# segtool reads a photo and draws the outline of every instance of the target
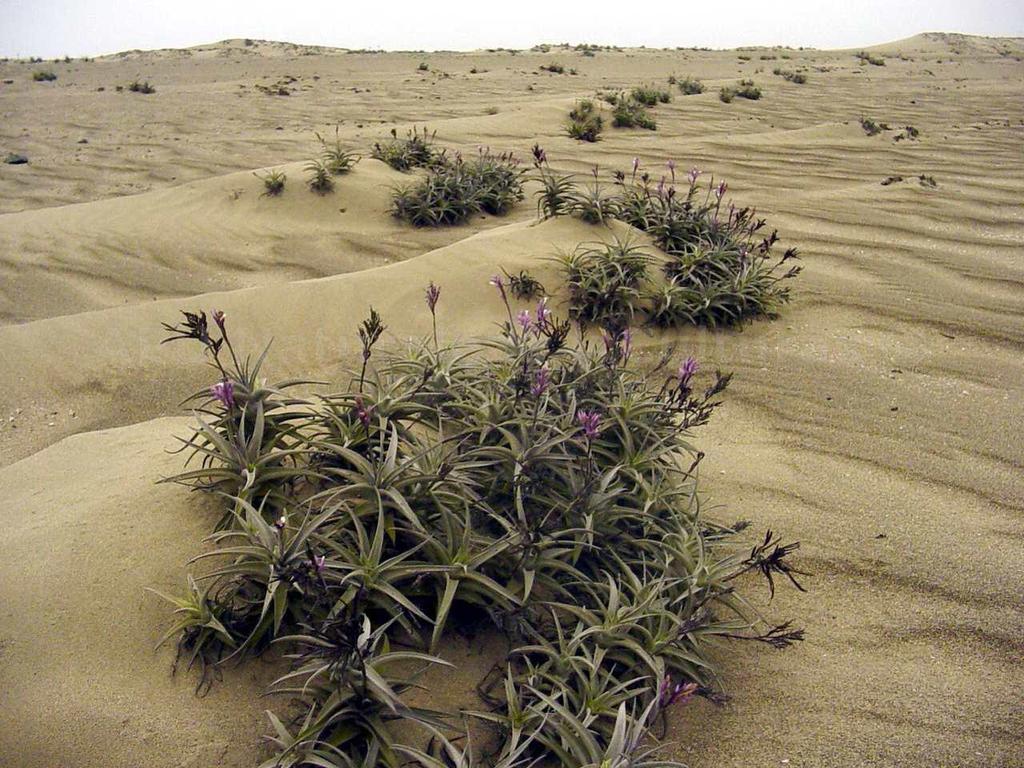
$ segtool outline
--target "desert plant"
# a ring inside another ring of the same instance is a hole
[[[417,67],[417,70],[423,72],[429,71],[429,65],[425,62],[420,62]]]
[[[874,136],[882,132],[890,130],[889,126],[884,123],[878,123],[871,118],[863,117],[860,120],[860,125],[868,136]]]
[[[651,727],[669,709],[698,697],[719,698],[709,651],[720,640],[743,638],[782,648],[803,637],[787,623],[774,626],[751,612],[739,591],[745,574],[782,577],[799,586],[790,558],[797,545],[783,544],[770,532],[751,547],[731,540],[742,527],[711,522],[700,508],[696,469],[703,455],[691,444],[692,434],[711,418],[730,377],[718,373],[698,388],[698,364],[691,356],[669,373],[667,357],[647,375],[630,367],[629,328],[606,334],[604,345],[568,344],[569,323],[555,319],[545,303],[514,316],[502,277],[493,278],[508,319],[499,336],[464,346],[442,347],[429,340],[392,352],[368,368],[366,351],[380,340],[379,316],[360,325],[365,364],[339,384],[285,406],[279,394],[251,399],[252,372],[221,361],[228,347],[224,315],[215,312],[216,330],[193,313],[172,336],[199,342],[217,371],[210,417],[186,443],[205,446],[210,471],[233,467],[220,451],[242,425],[256,424],[258,402],[291,416],[266,427],[277,437],[255,455],[253,473],[267,482],[256,496],[248,485],[231,495],[213,493],[227,521],[212,537],[201,559],[218,563],[206,577],[189,579],[186,597],[171,597],[176,620],[164,640],[175,638],[189,661],[217,669],[278,645],[290,667],[270,689],[299,707],[297,718],[271,716],[273,755],[263,766],[350,768],[357,766],[521,766],[546,758],[565,766],[672,766],[649,755]],[[405,698],[422,669],[444,663],[432,653],[452,631],[470,629],[505,634],[511,651],[478,685],[482,706],[468,715],[492,732],[500,744],[490,760],[475,758],[446,714],[411,705]],[[403,723],[417,726],[434,748],[406,741],[414,735]],[[434,310],[440,291],[427,291],[428,309]],[[268,393],[281,393],[285,385],[263,386]]]
[[[861,51],[855,54],[855,55],[862,65],[865,64],[870,64],[876,66],[885,66],[885,60],[881,57],[865,51]]]
[[[143,82],[135,80],[129,84],[128,89],[131,92],[146,94],[151,94],[156,92],[155,87],[150,84],[148,80]]]
[[[634,101],[648,107],[654,107],[661,103],[668,103],[671,99],[670,91],[645,84],[632,89],[630,96]]]
[[[731,87],[721,86],[719,93],[719,99],[724,103],[731,103],[736,95],[736,89]]]
[[[312,160],[306,164],[305,169],[309,175],[307,183],[310,189],[320,195],[324,195],[334,190],[334,183],[331,170],[323,160]]]
[[[263,196],[278,197],[284,190],[286,181],[286,174],[280,170],[271,169],[264,175],[255,174],[262,182],[264,186]]]
[[[647,280],[648,268],[654,259],[640,246],[630,241],[617,239],[612,243],[584,244],[569,252],[561,254],[557,257],[562,269],[569,296],[569,312],[571,317],[579,322],[596,324],[606,327],[620,329],[631,325],[635,317],[642,312],[641,293]]]
[[[603,127],[603,119],[593,101],[586,98],[577,102],[569,114],[569,121],[566,129],[569,136],[580,141],[597,142]]]
[[[392,214],[417,226],[441,226],[461,223],[475,213],[482,211],[496,215],[504,214],[523,197],[522,180],[524,172],[511,153],[496,155],[483,148],[476,158],[468,161],[459,156],[453,160],[443,159],[434,163],[423,180],[396,189],[393,194]]]
[[[735,95],[742,98],[750,100],[757,100],[761,98],[762,93],[759,87],[751,79],[745,79],[740,81],[739,85],[735,89]]]
[[[703,93],[705,89],[704,84],[698,79],[687,76],[678,82],[679,90],[685,95],[695,95]]]
[[[429,133],[425,127],[421,131],[415,127],[408,132],[403,140],[398,138],[396,129],[391,129],[391,139],[383,143],[376,142],[370,156],[386,163],[395,169],[404,172],[415,168],[429,166],[435,161],[439,154],[434,146],[436,131]]]
[[[546,65],[542,65],[538,68],[542,71],[546,71],[553,74],[564,74],[565,70],[564,66],[555,62],[553,62]]]
[[[322,147],[321,158],[324,164],[332,175],[341,175],[349,172],[360,159],[356,153],[345,149],[340,139],[339,127],[336,126],[334,142],[329,142],[318,133],[315,134]]]
[[[797,84],[804,84],[807,82],[807,78],[805,74],[800,72],[795,72],[776,67],[772,73],[790,82]]]
[[[506,283],[511,294],[518,300],[533,300],[543,295],[545,290],[543,284],[530,273],[526,270],[521,270],[515,274],[510,274],[502,267],[502,272],[505,277]]]
[[[623,128],[631,128],[635,127],[650,130],[656,130],[656,122],[650,115],[644,105],[629,98],[620,98],[616,101],[613,111],[613,126]]]
[[[37,70],[33,72],[32,77],[33,81],[38,82],[49,82],[57,80],[57,76],[52,70]]]

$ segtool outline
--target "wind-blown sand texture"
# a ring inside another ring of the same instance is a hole
[[[873,49],[886,66],[861,66],[851,50],[660,51],[430,54],[366,54],[237,40],[185,51],[136,52],[67,64],[0,63],[0,154],[25,153],[28,165],[0,165],[0,483],[6,510],[0,548],[0,764],[11,768],[218,767],[255,765],[269,701],[256,698],[277,669],[260,661],[228,670],[205,699],[193,696],[194,677],[169,675],[173,651],[152,652],[170,613],[145,587],[174,592],[212,522],[199,497],[154,481],[175,471],[180,459],[165,452],[189,425],[175,405],[209,377],[191,349],[159,345],[161,321],[174,321],[178,308],[225,309],[239,344],[252,348],[273,336],[269,375],[332,377],[354,358],[356,325],[373,303],[397,340],[429,331],[421,291],[432,278],[443,287],[439,321],[446,337],[480,334],[500,316],[487,276],[528,267],[552,290],[559,285],[548,255],[610,232],[569,219],[536,224],[531,200],[508,215],[440,231],[415,230],[388,217],[389,186],[408,178],[367,157],[324,198],[304,189],[302,164],[317,151],[312,132],[334,130],[364,154],[394,126],[428,125],[446,147],[528,150],[538,140],[558,168],[627,168],[635,155],[657,174],[668,157],[725,178],[737,203],[755,205],[805,259],[792,304],[780,319],[733,332],[684,331],[638,335],[651,358],[670,343],[736,375],[723,408],[699,436],[706,493],[723,519],[743,518],[799,541],[808,594],[782,588],[768,611],[806,627],[807,641],[785,653],[738,643],[719,651],[730,702],[722,709],[701,701],[673,713],[666,753],[697,768],[713,766],[1024,766],[1024,439],[1024,41],[926,34]],[[670,73],[704,78],[708,92],[656,107],[657,132],[606,129],[599,144],[580,144],[565,137],[562,122],[574,100],[600,89],[663,81]],[[762,101],[720,103],[717,89],[750,75],[764,89]],[[290,177],[282,199],[265,199],[252,169],[280,165]],[[917,142],[864,134],[860,117],[921,129]],[[473,679],[473,660],[436,695],[456,699]],[[138,77],[158,88],[152,96],[114,90]],[[770,72],[806,67],[809,83],[796,86]],[[268,96],[254,88],[288,78],[291,96]],[[579,70],[577,77],[536,72],[551,60]],[[30,81],[40,67],[59,74],[52,84]]]

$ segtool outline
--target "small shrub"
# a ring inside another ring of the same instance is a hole
[[[575,185],[572,174],[561,175],[554,172],[547,163],[546,154],[540,146],[535,144],[532,150],[534,166],[537,172],[537,178],[541,186],[536,192],[537,200],[537,213],[542,220],[570,213],[574,202]]]
[[[876,123],[873,119],[865,117],[860,118],[860,125],[868,136],[876,136],[884,130],[889,130],[885,124]]]
[[[687,76],[678,82],[678,89],[685,95],[695,95],[703,93],[705,89],[704,84],[698,79]]]
[[[597,324],[603,327],[620,329],[631,325],[635,317],[641,310],[641,293],[653,258],[639,246],[627,240],[616,239],[612,244],[584,244],[559,257],[569,296],[569,312],[571,317],[579,322]]]
[[[790,71],[779,68],[775,68],[772,73],[790,82],[797,84],[805,84],[807,81],[807,76],[803,73]]]
[[[51,82],[57,80],[57,75],[53,72],[49,70],[37,70],[33,72],[32,79],[36,82]]]
[[[870,64],[876,66],[885,66],[885,59],[865,51],[860,51],[854,55],[860,60],[861,64]]]
[[[544,295],[545,291],[543,284],[534,277],[526,270],[522,270],[517,274],[510,274],[503,268],[502,272],[505,276],[510,291],[517,300],[532,300],[540,297]]]
[[[386,163],[394,169],[405,172],[415,168],[429,166],[436,161],[439,155],[434,146],[436,131],[428,134],[426,127],[420,132],[415,126],[412,130],[408,131],[405,139],[398,139],[396,129],[391,129],[391,139],[384,143],[376,142],[370,156]]]
[[[429,65],[425,62],[420,62],[417,68],[418,71],[425,72],[429,71]]]
[[[584,99],[577,102],[569,114],[569,122],[567,126],[567,132],[570,137],[581,141],[594,142],[598,141],[603,127],[603,120],[592,100]]]
[[[750,79],[740,80],[739,86],[735,90],[736,96],[750,100],[757,100],[761,98],[762,93],[759,87]]]
[[[629,98],[619,98],[613,108],[613,126],[621,128],[640,128],[648,130],[656,130],[656,122],[647,111],[645,106]]]
[[[550,73],[557,74],[564,74],[565,70],[564,66],[560,64],[552,62],[546,65],[542,65],[538,68],[542,71],[546,71]]]
[[[632,89],[630,96],[634,101],[647,107],[654,107],[661,103],[668,103],[671,99],[671,95],[669,91],[645,84]]]
[[[917,140],[920,135],[920,130],[908,124],[901,132],[894,136],[894,141],[911,140]]]
[[[272,169],[264,175],[254,174],[263,181],[264,189],[263,195],[273,197],[279,196],[284,191],[286,180],[286,174],[282,171]]]
[[[413,184],[396,189],[393,194],[392,214],[417,226],[447,226],[461,223],[474,214],[482,211],[495,215],[502,215],[523,199],[522,180],[523,173],[517,160],[509,153],[497,155],[483,149],[475,159],[467,161],[460,156],[453,160],[445,159],[434,164],[425,178]]]
[[[156,92],[155,87],[150,84],[149,81],[141,82],[134,80],[129,84],[128,89],[131,92],[146,94],[151,94]]]
[[[336,127],[335,138],[333,142],[329,142],[318,133],[315,134],[322,147],[321,159],[331,174],[337,176],[349,172],[360,159],[356,153],[345,149],[340,139],[338,126]]]
[[[326,164],[321,160],[312,160],[305,166],[305,170],[310,174],[307,183],[310,189],[317,194],[324,195],[334,190],[334,184],[331,171]]]
[[[731,103],[736,95],[736,88],[722,86],[719,92],[719,99],[724,103]]]

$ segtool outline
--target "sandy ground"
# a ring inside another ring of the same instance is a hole
[[[301,189],[302,165],[316,150],[314,131],[334,130],[361,152],[394,127],[428,124],[444,144],[470,152],[480,144],[525,154],[536,140],[566,170],[626,168],[634,156],[653,169],[671,158],[726,178],[737,201],[757,206],[806,259],[792,305],[781,319],[736,332],[643,334],[642,345],[650,355],[670,343],[737,374],[726,405],[701,436],[707,494],[723,519],[745,518],[800,542],[809,593],[782,590],[768,609],[807,628],[807,641],[787,653],[732,644],[718,652],[731,702],[718,710],[701,702],[676,713],[669,730],[670,754],[694,766],[1024,766],[1024,440],[1024,42],[923,35],[870,50],[887,58],[885,67],[860,66],[852,51],[660,51],[439,54],[369,54],[236,43],[57,64],[0,63],[0,151],[26,154],[28,165],[0,165],[0,485],[6,509],[0,564],[0,765],[77,768],[252,766],[268,702],[257,697],[274,666],[258,663],[227,672],[206,699],[193,696],[194,679],[169,676],[172,652],[153,652],[168,610],[144,588],[174,590],[211,521],[199,499],[154,481],[178,467],[166,450],[188,421],[167,417],[206,374],[187,350],[159,345],[160,327],[181,308],[225,308],[242,345],[274,338],[269,374],[332,376],[353,357],[355,326],[371,303],[383,313],[395,341],[428,330],[421,290],[431,278],[443,285],[442,333],[461,337],[484,331],[499,315],[485,279],[498,269],[529,268],[557,289],[548,255],[612,233],[567,219],[536,225],[530,201],[508,217],[441,231],[416,231],[387,217],[388,188],[406,178],[367,158],[324,199]],[[709,92],[657,107],[658,132],[608,130],[597,145],[578,145],[561,134],[561,120],[574,99],[599,89],[662,81],[671,73],[705,78]],[[761,102],[720,103],[716,88],[751,75],[766,92]],[[918,142],[865,136],[859,117],[920,129]],[[280,200],[263,199],[253,169],[284,167],[290,184]],[[775,66],[807,69],[808,84],[793,85],[770,73]],[[292,96],[266,96],[254,87],[291,76]],[[136,78],[151,80],[158,92],[148,96],[114,90]],[[468,673],[438,684],[441,695],[457,699]],[[576,76],[537,72],[552,60],[579,70]],[[54,83],[31,83],[31,71],[45,67],[59,74]]]

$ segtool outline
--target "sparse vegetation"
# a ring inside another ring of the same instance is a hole
[[[276,197],[283,193],[286,181],[286,175],[282,170],[271,169],[265,175],[255,174],[262,181],[264,188],[263,196]]]
[[[705,89],[704,84],[698,79],[687,76],[682,79],[678,82],[678,89],[685,95],[695,95],[703,93]]]
[[[890,130],[889,126],[884,123],[878,123],[871,118],[863,117],[860,120],[860,125],[868,136],[874,136],[884,131]]]
[[[334,190],[334,182],[332,178],[332,173],[324,161],[320,160],[312,160],[304,167],[309,176],[307,183],[310,189],[314,192],[321,195],[326,195]]]
[[[336,125],[334,142],[329,142],[318,133],[314,134],[322,146],[321,159],[331,174],[337,176],[349,172],[360,159],[356,153],[346,149],[340,139],[339,129]]]
[[[630,96],[634,101],[647,107],[654,107],[661,103],[667,103],[671,101],[671,95],[669,91],[645,84],[632,89]]]
[[[431,165],[426,177],[412,184],[396,189],[393,195],[392,214],[417,226],[443,226],[459,224],[480,211],[501,216],[523,198],[522,181],[523,172],[517,160],[509,153],[497,155],[483,149],[476,158],[467,161],[460,156],[450,159],[443,156]]]
[[[723,86],[720,90],[719,97],[722,102],[729,103],[736,97],[752,100],[759,100],[762,95],[760,88],[751,80],[745,79],[740,81],[738,85],[733,87]]]
[[[405,172],[415,168],[426,167],[434,163],[439,154],[435,148],[434,143],[436,132],[429,133],[425,127],[421,131],[415,127],[408,132],[403,140],[398,138],[396,129],[391,129],[391,139],[383,143],[375,143],[370,156],[386,163],[394,169]]]
[[[620,95],[616,100],[613,107],[613,126],[620,128],[640,128],[648,130],[656,130],[656,123],[644,105],[635,101],[631,98]]]
[[[565,70],[564,66],[555,62],[553,62],[546,65],[542,65],[538,68],[542,71],[545,71],[554,74],[564,74]]]
[[[804,73],[787,70],[778,67],[773,70],[773,74],[777,75],[790,82],[797,84],[804,84],[807,82],[807,78]]]
[[[515,274],[510,274],[503,267],[502,272],[506,279],[509,290],[516,299],[522,301],[527,301],[536,299],[544,295],[545,290],[543,284],[530,273],[526,270],[522,270]]]
[[[580,141],[595,142],[599,140],[599,136],[603,128],[603,119],[593,101],[586,98],[577,102],[569,114],[569,121],[567,127],[567,132],[569,136]]]
[[[33,81],[38,82],[51,82],[57,80],[57,76],[52,70],[37,70],[33,72],[32,77]]]
[[[430,69],[429,65],[425,62],[420,62],[418,66],[417,65],[417,70],[421,72],[426,72]]]
[[[151,94],[156,92],[156,88],[150,84],[148,80],[140,83],[138,80],[134,80],[129,84],[128,89],[131,92],[145,94]]]
[[[861,51],[855,54],[855,55],[862,65],[869,64],[876,66],[885,66],[885,60],[881,57],[865,51]]]

